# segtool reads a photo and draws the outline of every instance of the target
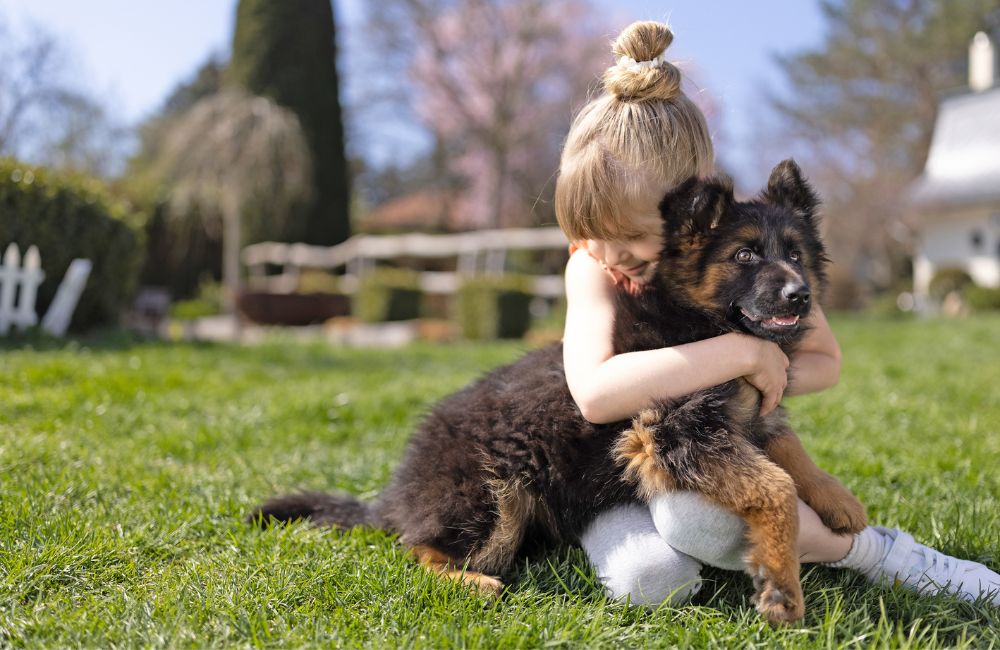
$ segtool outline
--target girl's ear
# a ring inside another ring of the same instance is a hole
[[[706,234],[717,227],[726,217],[733,203],[733,187],[731,179],[725,175],[704,180],[693,177],[686,181],[666,195],[659,206],[668,233],[681,235],[701,233]]]
[[[775,166],[770,175],[767,187],[761,195],[761,201],[789,208],[805,219],[810,221],[814,219],[819,202],[818,197],[809,183],[805,180],[799,167],[792,159],[786,159]]]

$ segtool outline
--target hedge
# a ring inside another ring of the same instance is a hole
[[[962,293],[967,286],[974,285],[972,278],[962,269],[946,267],[936,271],[930,281],[928,289],[929,295],[936,300],[943,300],[949,293],[954,292]]]
[[[375,270],[363,276],[352,299],[352,314],[360,320],[368,323],[408,320],[419,318],[421,310],[421,294],[418,274],[413,270],[384,268]]]
[[[964,297],[969,306],[976,311],[1000,310],[1000,288],[993,288],[970,285],[964,291]]]
[[[92,270],[71,322],[71,329],[78,331],[101,325],[116,324],[121,311],[131,299],[142,255],[140,241],[135,228],[124,221],[131,216],[126,205],[111,198],[99,180],[82,176],[62,174],[27,165],[10,158],[0,158],[0,249],[15,241],[24,252],[32,244],[39,248],[45,279],[38,292],[36,310],[40,317],[45,313],[71,261],[75,258],[86,258],[92,261]]]
[[[463,338],[475,340],[489,340],[501,338],[521,338],[528,330],[531,323],[530,304],[533,298],[529,276],[519,275],[506,275],[499,278],[479,278],[465,281],[458,289],[453,308],[453,317]]]

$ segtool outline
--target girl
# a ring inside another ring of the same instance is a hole
[[[694,175],[710,175],[714,165],[712,145],[702,113],[681,90],[681,74],[664,56],[673,34],[664,23],[636,22],[625,29],[611,48],[618,62],[603,75],[605,93],[585,106],[573,122],[562,154],[555,203],[558,222],[574,246],[565,274],[568,309],[564,337],[565,370],[569,388],[583,415],[592,422],[609,422],[630,418],[656,399],[675,398],[743,376],[763,395],[761,414],[776,408],[783,394],[811,393],[835,385],[840,375],[840,350],[821,309],[816,305],[807,321],[812,328],[791,360],[774,343],[736,333],[671,348],[612,355],[613,291],[638,290],[651,278],[662,242],[658,203],[667,191]],[[583,535],[582,544],[603,584],[615,598],[648,605],[684,601],[699,589],[702,562],[727,569],[742,569],[744,525],[741,519],[693,493],[671,493],[656,498],[648,507],[622,507],[599,515]],[[1000,606],[1000,576],[978,563],[954,559],[918,543],[902,531],[871,527],[854,536],[838,536],[825,527],[811,508],[799,501],[801,561],[854,568],[873,581],[889,580],[926,593],[947,592],[969,600],[985,597]]]

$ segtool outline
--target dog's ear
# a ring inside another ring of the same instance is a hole
[[[666,231],[670,234],[680,234],[707,233],[717,227],[725,217],[733,202],[733,187],[731,179],[725,175],[710,179],[700,179],[693,177],[686,181],[666,195],[660,205],[660,211],[666,225]]]
[[[761,194],[761,199],[765,202],[789,208],[802,217],[808,220],[814,219],[819,202],[818,197],[804,177],[798,165],[791,159],[786,159],[775,166],[770,175],[766,190]]]

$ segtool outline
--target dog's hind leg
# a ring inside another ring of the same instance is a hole
[[[482,593],[491,596],[498,596],[503,588],[503,584],[499,578],[474,571],[464,570],[462,562],[429,545],[415,545],[410,548],[410,552],[421,565],[443,577],[471,586]]]

